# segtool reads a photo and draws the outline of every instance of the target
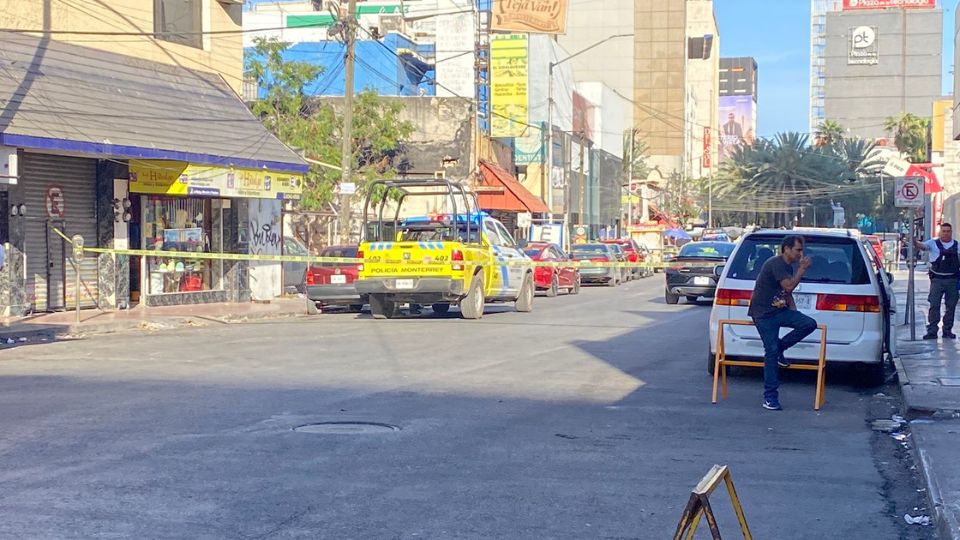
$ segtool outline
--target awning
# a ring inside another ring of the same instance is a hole
[[[194,70],[14,32],[0,30],[0,145],[107,158],[174,160],[193,164],[302,173],[310,168],[305,161],[263,127],[221,75]]]
[[[924,190],[927,195],[934,193],[943,191],[942,186],[936,174],[932,169],[933,165],[925,163],[919,164],[912,164],[907,171],[906,176],[910,177],[913,176],[924,177]]]
[[[544,202],[529,191],[510,173],[497,165],[481,160],[479,164],[484,184],[476,189],[480,206],[484,210],[497,210],[515,212],[547,213],[551,211]]]

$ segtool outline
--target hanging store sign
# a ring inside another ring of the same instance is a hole
[[[879,61],[879,55],[877,27],[863,26],[850,29],[850,43],[848,51],[848,65],[876,65]]]
[[[162,160],[130,160],[129,165],[130,193],[163,195],[238,198],[280,199],[295,200],[300,198],[303,190],[303,175],[298,173],[282,172],[259,169],[225,168],[190,164],[186,162]]]
[[[842,8],[844,11],[855,10],[867,10],[893,8],[919,8],[934,9],[936,6],[936,0],[843,0],[843,4]]]
[[[493,113],[491,120],[491,137],[519,137],[525,135],[528,119],[528,39],[525,34],[491,35],[491,53],[490,60],[491,82],[491,104]]]
[[[710,127],[704,126],[703,129],[703,146],[702,167],[708,169],[712,167],[712,136]]]
[[[435,39],[436,59],[435,67],[437,88],[437,97],[457,97],[474,99],[476,89],[476,47],[477,21],[473,9],[473,3],[468,0],[437,0],[436,5],[436,35]]]
[[[509,32],[520,32],[550,34],[565,34],[565,28],[568,0],[494,0],[492,27],[493,31]]]

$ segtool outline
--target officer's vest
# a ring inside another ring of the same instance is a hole
[[[937,259],[931,263],[929,273],[931,278],[956,278],[960,277],[960,256],[958,256],[958,246],[960,242],[955,241],[950,249],[946,249],[940,240],[936,240],[936,244],[939,250],[939,255]]]

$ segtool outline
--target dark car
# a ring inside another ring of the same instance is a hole
[[[576,244],[571,247],[571,255],[573,260],[583,262],[614,263],[620,262],[614,249],[610,244],[594,243],[592,244]],[[604,283],[614,288],[622,282],[622,269],[613,266],[593,267],[580,268],[580,275],[582,283]]]
[[[681,296],[687,297],[688,302],[694,302],[700,297],[714,297],[719,276],[718,271],[734,250],[735,244],[727,242],[691,242],[681,247],[677,255],[671,262],[671,266],[665,269],[666,282],[665,293],[665,299],[667,304],[677,304]]]
[[[304,277],[307,266],[306,262],[283,261],[282,266],[284,291],[290,293],[302,292]],[[299,239],[286,235],[283,239],[283,255],[290,256],[306,257],[310,254],[307,249]]]
[[[549,297],[557,296],[559,290],[564,289],[570,294],[578,294],[580,289],[580,274],[578,269],[572,266],[565,266],[561,264],[556,266],[536,266],[534,273],[536,290],[545,291]],[[534,242],[527,244],[524,248],[525,253],[533,260],[554,263],[570,262],[570,258],[557,244]]]
[[[309,301],[319,308],[327,306],[348,306],[352,312],[360,312],[367,300],[359,295],[354,284],[358,276],[358,264],[354,263],[320,262],[311,264],[305,272],[303,289]],[[357,245],[343,245],[324,248],[321,253],[320,257],[343,258],[357,258]]]
[[[631,238],[621,238],[623,239],[603,240],[603,243],[619,245],[625,254],[628,263],[643,263],[648,262],[649,256],[649,250],[639,244]],[[652,269],[636,266],[632,266],[628,268],[628,273],[632,273],[632,279],[646,277],[653,274]]]

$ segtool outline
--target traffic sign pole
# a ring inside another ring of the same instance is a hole
[[[923,204],[925,187],[924,178],[920,177],[896,176],[895,181],[895,206],[899,208],[909,208],[908,247],[908,283],[906,308],[908,313],[906,319],[910,327],[910,341],[916,341],[915,282],[915,231],[916,209]],[[892,172],[896,173],[903,168],[890,167],[897,170]]]
[[[916,341],[916,334],[915,289],[915,262],[914,258],[915,248],[914,242],[915,214],[915,208],[911,207],[909,211],[908,246],[908,260],[907,258],[908,272],[907,305],[907,321],[910,326],[910,341]]]

